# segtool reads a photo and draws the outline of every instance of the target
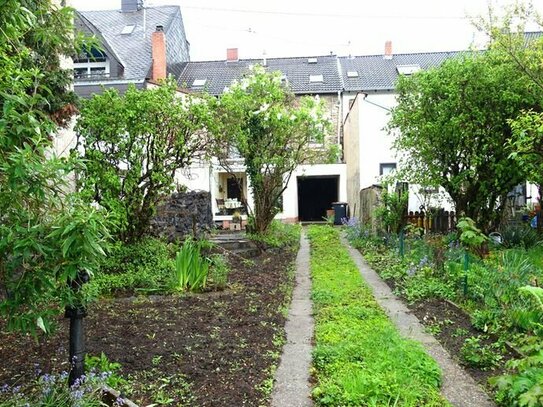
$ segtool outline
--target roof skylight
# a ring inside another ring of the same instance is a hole
[[[308,58],[308,63],[311,64],[316,64],[318,60],[316,59],[318,58],[313,57],[312,58]]]
[[[135,25],[125,25],[121,32],[122,35],[129,35],[134,31],[135,27]]]
[[[309,81],[312,82],[322,82],[324,81],[323,76],[322,74],[318,75],[309,75]]]
[[[347,71],[347,77],[350,78],[357,78],[359,76],[357,71]]]
[[[411,75],[421,70],[421,69],[420,65],[417,65],[414,64],[410,65],[398,65],[397,68],[398,73],[404,75]]]
[[[195,79],[192,85],[192,87],[202,87],[206,84],[207,80],[208,79]]]

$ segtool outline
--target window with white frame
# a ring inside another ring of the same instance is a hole
[[[379,174],[382,175],[387,175],[389,174],[396,169],[396,163],[380,163],[380,167]]]
[[[109,77],[110,71],[110,61],[105,55],[99,52],[93,52],[90,54],[81,55],[74,60],[74,77],[77,79],[88,79]]]

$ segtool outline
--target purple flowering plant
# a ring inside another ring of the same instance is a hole
[[[100,372],[95,367],[91,368],[88,374],[83,376],[75,382],[72,386],[68,386],[68,372],[64,371],[59,373],[42,373],[42,370],[36,364],[35,368],[36,376],[34,380],[24,386],[4,384],[0,386],[0,407],[28,407],[32,406],[47,407],[99,407],[104,405],[101,400],[102,388],[108,385],[108,380],[115,375],[111,372]],[[120,399],[115,402],[116,407],[124,404],[124,400]]]

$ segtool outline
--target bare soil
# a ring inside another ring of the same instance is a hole
[[[228,289],[224,291],[180,296],[163,296],[116,298],[103,300],[91,306],[85,320],[87,333],[87,351],[94,356],[104,352],[110,360],[121,363],[123,376],[130,378],[130,385],[125,390],[130,399],[142,405],[170,400],[169,405],[212,406],[259,406],[268,404],[274,366],[278,363],[284,332],[285,308],[290,300],[293,277],[292,269],[295,251],[286,249],[279,251],[268,251],[249,262],[233,255],[229,259],[231,270]],[[35,375],[35,363],[45,372],[67,370],[67,321],[61,318],[58,332],[49,338],[40,338],[38,343],[30,337],[6,332],[4,321],[0,321],[0,383],[25,384]]]

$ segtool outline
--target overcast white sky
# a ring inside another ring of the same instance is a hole
[[[238,47],[240,58],[261,58],[264,51],[268,57],[324,55],[331,53],[342,55],[363,55],[383,53],[385,40],[392,40],[394,53],[458,50],[466,49],[473,43],[477,46],[482,46],[484,42],[470,23],[470,17],[488,14],[488,0],[335,0],[277,0],[273,1],[251,0],[146,0],[145,5],[175,4],[181,6],[187,38],[191,44],[191,60],[213,60],[226,58],[226,47]],[[71,0],[72,6],[80,10],[119,9],[121,0]],[[500,10],[513,0],[491,0],[495,10]],[[532,0],[535,10],[543,12],[543,0]]]

